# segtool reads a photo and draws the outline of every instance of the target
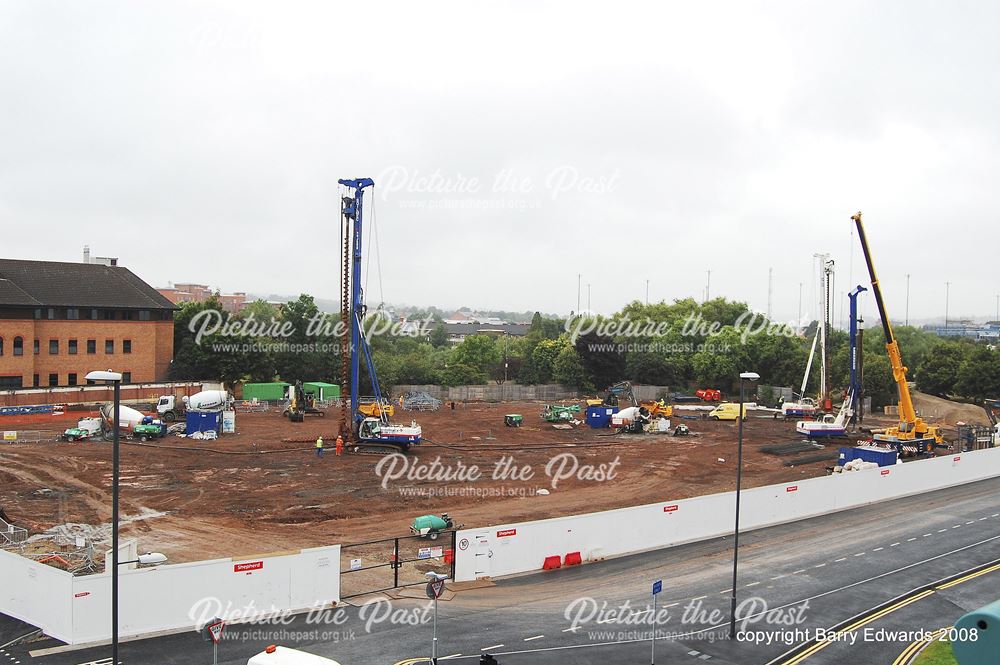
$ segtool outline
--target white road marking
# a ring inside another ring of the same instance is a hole
[[[996,517],[1000,516],[1000,513],[995,513],[990,516],[991,517],[996,518]]]
[[[941,529],[937,531],[939,532],[937,533],[942,533],[948,530],[946,529]]]
[[[907,538],[907,542],[911,542],[916,540],[916,538],[917,537]]]
[[[504,647],[506,645],[502,644],[495,644],[497,645],[492,645],[487,647],[481,648],[480,651],[487,651]]]
[[[525,637],[523,641],[528,642],[526,641],[531,641],[544,638],[544,635],[538,635],[532,637],[526,638]]]
[[[673,606],[679,605],[679,602],[675,602],[664,606],[664,608],[675,607]]]
[[[837,559],[833,562],[842,562],[846,560],[847,558],[848,557],[843,557],[838,559]]]
[[[983,517],[978,519],[980,520],[978,521],[984,521],[988,519],[988,517]]]
[[[821,568],[826,566],[828,564],[824,563],[822,563],[814,566],[814,568]]]
[[[699,600],[707,598],[707,596],[706,595],[702,595],[691,599],[693,601]]]
[[[759,580],[758,582],[749,583],[744,586],[748,587],[752,587],[760,584]]]
[[[726,589],[719,592],[721,594],[728,594],[733,590],[730,588],[728,589]]]
[[[885,548],[883,547],[877,547],[879,548],[874,548],[873,551],[874,552],[882,551]]]
[[[852,556],[857,557],[863,556],[867,553],[864,552],[860,552],[862,553],[857,553]]]
[[[890,544],[890,547],[895,547],[901,544],[898,542],[897,542],[895,543]]]
[[[974,522],[975,521],[971,520],[965,523],[966,525],[970,525],[974,523]]]
[[[806,572],[805,569],[801,569],[799,570],[793,571],[792,574],[798,574]]]
[[[780,574],[782,575],[778,575],[771,578],[771,580],[777,580],[781,579],[787,575],[784,574]]]
[[[561,630],[563,631],[561,632],[574,632],[580,629],[582,627],[580,626],[573,626],[573,627]]]
[[[961,527],[962,525],[958,524],[960,525],[955,525],[950,528],[955,529],[956,529]]]
[[[929,537],[933,534],[929,533],[926,533],[925,535],[924,533],[922,537]]]

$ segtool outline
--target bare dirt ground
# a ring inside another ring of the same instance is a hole
[[[453,472],[477,467],[483,476],[477,480],[398,479],[384,484],[376,471],[382,457],[371,455],[316,456],[312,444],[320,434],[331,448],[340,413],[334,408],[324,418],[310,417],[303,423],[290,423],[276,412],[237,415],[237,433],[209,443],[173,437],[148,444],[127,443],[121,447],[123,535],[138,537],[140,550],[163,551],[173,562],[244,555],[402,535],[416,515],[449,512],[459,524],[479,526],[565,515],[676,499],[732,489],[735,481],[736,423],[673,419],[690,427],[692,436],[618,435],[581,425],[569,430],[556,429],[540,419],[541,403],[468,404],[433,412],[396,414],[399,421],[418,420],[427,440],[411,451],[406,463],[426,469],[436,461]],[[52,529],[63,536],[84,535],[98,542],[107,537],[110,517],[111,444],[104,442],[52,443],[0,444],[0,504],[12,522],[35,534]],[[745,486],[756,486],[824,475],[831,459],[785,467],[788,457],[762,453],[761,446],[798,441],[793,424],[752,413],[745,425]],[[51,440],[83,413],[74,412],[61,419],[35,420],[26,427],[49,434]],[[555,456],[566,454],[564,472],[576,462],[579,473],[554,485],[545,467]],[[525,415],[522,428],[504,428],[502,415],[514,412]],[[506,477],[493,478],[494,468],[509,459]],[[828,452],[853,443],[838,439],[827,446]],[[513,471],[533,470],[531,479],[518,479]],[[613,477],[597,480],[598,470],[614,471]],[[890,420],[869,418],[866,425],[887,424]],[[5,420],[1,428],[16,429],[17,423]]]

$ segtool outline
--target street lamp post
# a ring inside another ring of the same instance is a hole
[[[120,479],[120,388],[123,374],[108,370],[106,371],[94,371],[87,374],[85,378],[90,381],[101,381],[113,384],[114,396],[113,419],[112,427],[113,435],[112,516],[112,625],[111,629],[112,653],[112,665],[117,665],[119,661],[118,616],[118,579],[119,557],[119,501]]]
[[[737,586],[740,510],[741,486],[743,450],[743,429],[745,396],[744,391],[744,381],[756,382],[760,378],[759,374],[752,372],[742,372],[740,376],[740,400],[737,420],[738,426],[737,473],[736,478],[735,511],[734,546],[731,597],[730,639],[735,639],[736,631],[736,624],[735,617],[737,602],[736,590]]]

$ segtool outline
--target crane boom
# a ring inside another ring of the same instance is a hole
[[[873,262],[870,249],[863,225],[861,211],[850,217],[855,222],[871,281],[872,289],[878,309],[886,341],[886,346],[894,379],[898,389],[899,427],[887,430],[883,440],[896,441],[905,441],[921,439],[931,439],[935,443],[941,443],[942,439],[938,426],[927,426],[917,415],[913,403],[907,379],[907,368],[903,362],[899,345],[893,331]],[[915,452],[926,453],[931,451],[922,447]]]

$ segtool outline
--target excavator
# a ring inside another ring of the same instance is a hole
[[[856,225],[871,281],[872,288],[882,324],[889,358],[894,379],[898,389],[898,403],[899,425],[885,429],[883,432],[873,434],[873,439],[877,442],[889,444],[896,448],[901,457],[933,454],[935,447],[943,442],[943,436],[938,426],[926,423],[917,415],[911,396],[907,379],[907,368],[903,362],[898,341],[895,337],[887,312],[862,221],[862,214],[859,212],[851,217]]]
[[[645,415],[650,419],[661,418],[669,418],[673,416],[673,406],[662,400],[652,400],[638,401],[635,396],[632,384],[628,381],[622,381],[609,387],[601,405],[613,407],[618,406],[622,398],[627,398],[633,407],[638,407],[645,410]]]

